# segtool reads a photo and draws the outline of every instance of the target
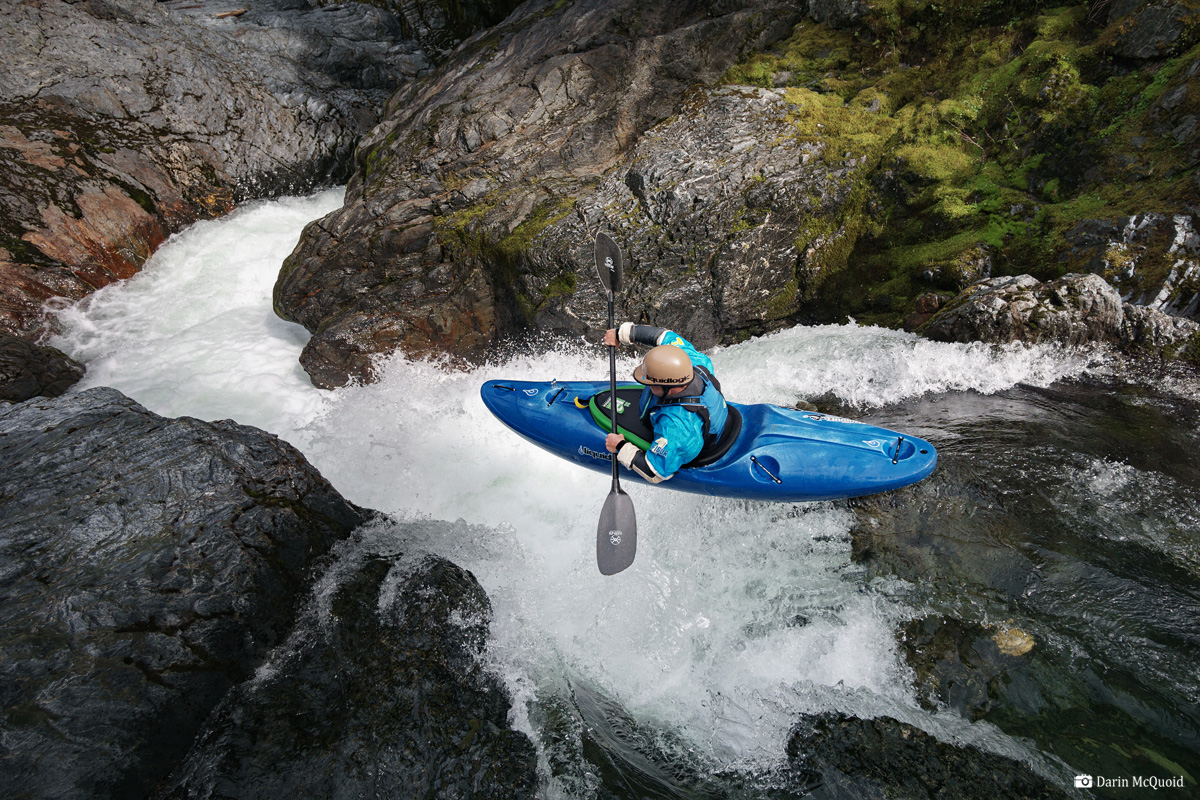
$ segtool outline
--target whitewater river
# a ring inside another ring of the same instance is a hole
[[[428,548],[472,570],[496,607],[489,661],[513,691],[513,722],[536,740],[550,797],[641,796],[689,796],[680,773],[716,791],[731,781],[753,796],[783,761],[789,731],[801,714],[827,711],[908,721],[941,739],[1019,758],[1066,788],[1077,771],[1118,776],[1186,774],[1193,793],[1200,769],[1200,416],[1187,380],[1113,378],[1112,359],[1094,353],[931,343],[905,333],[847,325],[798,328],[711,352],[731,399],[792,404],[799,400],[922,436],[940,448],[939,469],[925,484],[869,502],[788,506],[704,498],[640,486],[629,487],[638,514],[639,552],[633,568],[613,578],[597,574],[593,530],[610,481],[539,451],[502,427],[484,408],[477,391],[484,379],[595,379],[607,376],[606,352],[582,342],[558,342],[547,352],[512,356],[467,372],[394,357],[374,385],[324,392],[314,389],[296,361],[308,333],[271,313],[272,283],[304,224],[340,206],[340,190],[250,206],[171,238],[137,277],[59,313],[64,331],[55,344],[89,365],[82,388],[110,384],[162,415],[235,420],[272,431],[300,448],[346,498],[404,521],[449,520],[459,525],[404,526],[404,546]],[[984,633],[965,637],[958,659],[986,662],[937,704],[922,700],[917,673],[906,656],[906,627],[941,614],[969,622]],[[999,662],[980,656],[991,634],[1015,629],[1033,649]],[[387,547],[396,523],[376,523],[362,547]],[[584,755],[585,734],[612,758],[603,768]]]

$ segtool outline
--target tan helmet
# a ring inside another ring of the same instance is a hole
[[[634,381],[647,385],[655,385],[671,387],[688,385],[693,377],[693,368],[690,359],[682,349],[673,345],[659,345],[647,352],[642,363],[633,372]]]

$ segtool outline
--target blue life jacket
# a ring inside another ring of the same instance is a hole
[[[660,398],[644,387],[639,405],[642,410],[642,417],[650,428],[649,413],[656,408],[675,406],[698,415],[702,421],[703,447],[698,455],[684,467],[701,458],[714,449],[720,439],[728,418],[728,408],[721,392],[719,383],[709,370],[700,365],[694,365],[695,376],[686,393],[672,397]]]

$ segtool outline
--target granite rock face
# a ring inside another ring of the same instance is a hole
[[[234,787],[238,798],[300,798],[423,797],[534,798],[537,786],[536,755],[530,740],[508,727],[509,700],[504,686],[479,665],[491,613],[488,599],[471,574],[436,556],[403,557],[371,555],[331,569],[342,574],[331,596],[313,605],[298,626],[295,639],[276,653],[260,676],[236,688],[217,709],[187,759],[158,798],[223,797]]]
[[[0,683],[4,714],[0,722],[0,795],[7,797],[143,797],[182,759],[200,725],[225,693],[253,673],[270,649],[286,639],[316,560],[363,521],[364,512],[345,501],[295,449],[266,433],[230,422],[159,418],[113,389],[94,389],[57,399],[36,399],[0,410],[0,608]]]
[[[588,235],[584,238],[539,237],[549,225],[576,213],[576,202],[606,182],[625,180],[621,160],[647,130],[679,111],[685,93],[696,84],[713,83],[738,57],[790,32],[800,13],[790,4],[761,0],[735,3],[697,2],[648,6],[623,0],[585,0],[569,4],[531,0],[498,26],[463,43],[439,70],[399,91],[389,102],[385,118],[360,145],[344,208],[311,225],[282,270],[275,291],[276,312],[315,333],[301,361],[319,386],[338,386],[353,378],[370,378],[372,357],[401,347],[412,355],[448,351],[470,358],[484,355],[497,337],[525,331],[550,296],[559,298],[567,316],[596,292],[571,281],[591,258],[579,251],[589,248],[597,220],[580,220]],[[625,187],[625,199],[637,208],[633,191]]]
[[[1200,349],[1200,325],[1190,320],[1170,315],[1153,308],[1124,303],[1119,293],[1100,276],[1093,274],[1069,274],[1058,280],[1043,283],[1027,275],[993,278],[973,285],[940,310],[919,330],[934,340],[954,342],[982,341],[995,343],[1040,342],[1072,345],[1106,343],[1131,353],[1156,353],[1171,356]]]
[[[0,70],[0,330],[29,337],[38,331],[41,303],[56,296],[72,300],[135,272],[167,235],[198,219],[220,215],[244,198],[300,191],[345,177],[350,151],[397,86],[431,67],[417,43],[405,38],[399,21],[387,11],[355,2],[322,9],[303,1],[267,0],[234,17],[218,14],[242,6],[126,0],[39,0],[0,6],[0,23],[7,30]]]

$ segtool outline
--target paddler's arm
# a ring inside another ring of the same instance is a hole
[[[694,345],[674,331],[656,326],[638,325],[631,322],[625,322],[618,328],[607,331],[603,343],[614,347],[618,342],[626,345],[640,344],[652,347],[663,344],[677,346],[684,350],[693,364],[703,367],[711,373],[715,371],[710,358],[696,349]]]
[[[645,325],[638,325],[632,322],[624,322],[617,330],[617,337],[622,344],[630,345],[635,343],[653,347],[664,343],[662,340],[673,332],[660,327]]]

